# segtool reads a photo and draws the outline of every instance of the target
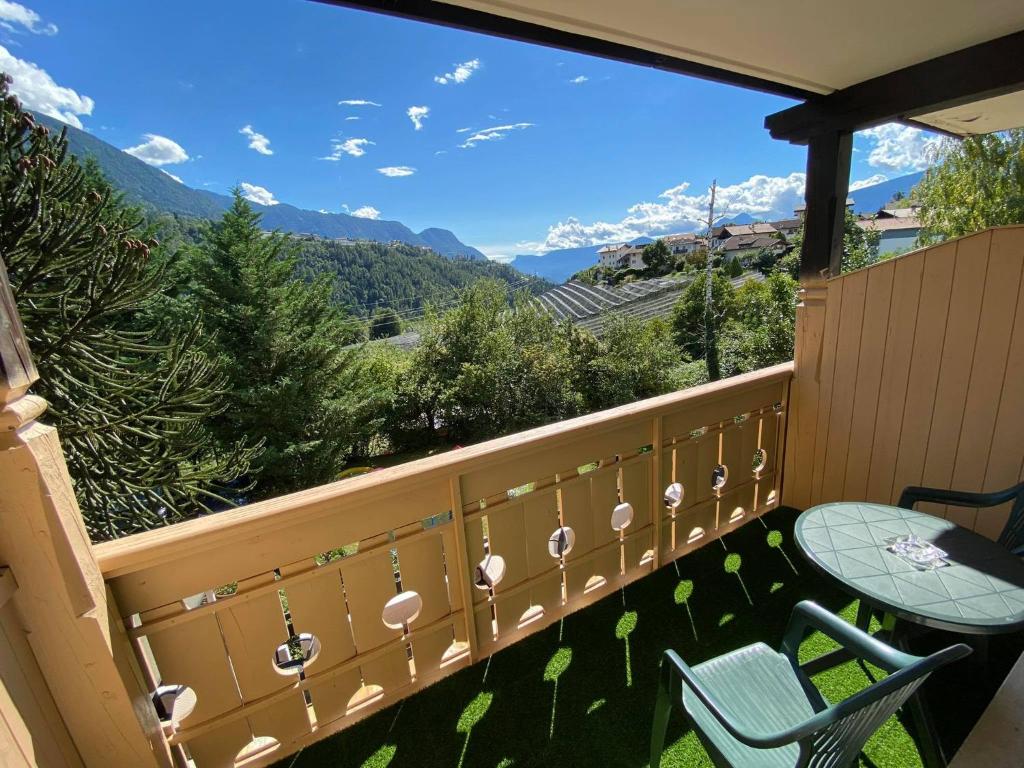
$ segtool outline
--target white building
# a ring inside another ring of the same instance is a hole
[[[646,266],[642,259],[643,246],[621,243],[602,247],[598,252],[598,267],[616,270],[629,268],[634,269],[642,269]]]

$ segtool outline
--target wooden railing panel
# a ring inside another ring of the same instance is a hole
[[[252,730],[247,720],[239,719],[230,722],[213,731],[205,733],[190,740],[188,746],[194,761],[197,765],[224,766],[233,766],[236,756],[252,739]]]
[[[441,535],[416,538],[412,541],[397,543],[397,553],[403,591],[414,591],[422,598],[422,607],[418,623],[423,624],[432,624],[443,617],[451,615],[453,608],[451,604],[445,577],[445,567],[444,552]]]
[[[359,653],[367,652],[400,637],[401,631],[387,628],[380,617],[386,602],[397,595],[394,571],[390,550],[384,549],[363,560],[343,565],[341,571],[356,648]]]
[[[462,497],[465,503],[488,498],[532,481],[549,477],[560,471],[567,471],[594,461],[622,453],[632,455],[640,448],[652,442],[650,419],[640,419],[614,429],[585,434],[572,441],[550,447],[545,446],[525,453],[518,453],[511,461],[499,461],[462,475]],[[524,476],[530,480],[523,481]]]
[[[594,415],[253,506],[247,515],[235,512],[183,525],[96,547],[132,639],[152,653],[140,656],[154,681],[191,686],[199,700],[194,713],[177,724],[169,742],[190,752],[199,768],[231,766],[241,751],[253,764],[266,764],[541,628],[650,572],[659,558],[666,562],[771,508],[790,366],[778,368]],[[315,636],[320,653],[303,666],[304,676],[280,674],[273,662],[274,650],[295,633]],[[383,620],[384,605],[402,593],[403,606],[418,604],[408,593],[419,595],[419,613],[386,627]],[[675,479],[685,484],[684,502],[673,516],[662,507],[662,487]],[[503,578],[479,588],[477,567],[490,563],[489,578],[499,557],[504,564]],[[572,529],[573,547],[560,555],[551,538],[562,525]],[[627,501],[633,516],[621,531],[613,528],[613,510]],[[720,463],[729,469],[724,485],[713,487],[713,472]],[[280,748],[254,752],[262,736],[278,740]],[[765,466],[754,467],[755,453],[766,447]],[[211,589],[228,596],[213,600]]]
[[[289,526],[279,519],[264,527],[256,517],[244,536],[231,541],[221,538],[222,529],[213,522],[221,515],[236,516],[237,509],[200,520],[186,541],[174,543],[179,553],[176,561],[161,562],[142,569],[132,568],[112,579],[116,599],[123,614],[135,613],[238,580],[257,576],[273,568],[303,559],[322,552],[370,539],[377,534],[450,511],[449,490],[439,478],[435,482],[409,483],[386,494],[376,494],[365,500],[348,503],[323,498],[321,489],[313,489],[266,502],[260,505],[268,516],[286,510],[303,509],[303,523]],[[160,529],[150,540],[158,544],[169,529]]]
[[[200,723],[239,707],[242,702],[223,642],[217,617],[211,613],[183,624],[169,627],[146,637],[153,656],[159,660],[159,678],[167,685],[186,685],[195,692],[197,701],[193,712],[183,721],[184,725]]]
[[[801,425],[787,443],[787,472],[805,475],[786,482],[788,503],[804,506],[840,499],[894,503],[905,485],[926,485],[970,491],[991,491],[1010,486],[1024,476],[1024,409],[1020,383],[1024,374],[1024,226],[1012,226],[980,232],[830,280],[828,284],[820,355],[806,355],[795,372],[794,387],[818,388],[818,399],[799,414],[801,424],[813,416],[817,427],[812,437]],[[1005,522],[1006,510],[979,512],[926,504],[920,507],[995,538]]]

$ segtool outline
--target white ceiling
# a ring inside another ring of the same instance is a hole
[[[554,0],[447,0],[448,4],[461,6],[719,67],[824,94],[929,59],[1024,29],[1024,0],[862,0],[856,3],[834,0]]]
[[[915,120],[946,131],[962,135],[983,134],[1024,126],[1024,90],[1002,96],[986,99],[962,106],[939,111],[916,117]]]

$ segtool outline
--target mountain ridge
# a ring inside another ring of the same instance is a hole
[[[231,197],[206,190],[192,188],[172,178],[170,174],[147,164],[93,135],[38,113],[33,113],[37,122],[56,132],[66,128],[69,150],[76,157],[92,156],[110,182],[125,194],[130,202],[144,204],[162,212],[197,218],[217,219],[231,206]],[[361,218],[342,213],[325,213],[304,209],[285,203],[267,206],[252,202],[252,207],[262,215],[262,226],[269,230],[277,229],[296,234],[310,234],[333,239],[342,238],[383,242],[399,241],[412,245],[430,248],[450,258],[458,257],[479,260],[486,258],[481,251],[463,243],[449,230],[431,227],[417,233],[398,221]]]

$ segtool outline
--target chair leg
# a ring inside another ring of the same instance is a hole
[[[651,736],[651,751],[650,768],[659,768],[669,719],[671,712],[670,681],[667,679],[669,675],[668,670],[664,665],[659,675],[659,683],[656,697],[654,715]]]

